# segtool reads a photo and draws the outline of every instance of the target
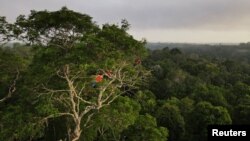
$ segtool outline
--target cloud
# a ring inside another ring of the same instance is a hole
[[[154,3],[148,1],[138,0],[140,1],[134,4],[130,8],[128,3],[124,8],[129,10],[119,9],[115,10],[122,15],[128,18],[131,23],[138,28],[143,28],[141,29],[150,28],[160,28],[169,29],[181,29],[192,28],[196,29],[205,28],[211,28],[216,30],[220,29],[235,28],[246,28],[250,23],[249,19],[250,15],[250,1],[244,0],[189,0],[173,0],[175,1],[170,0],[166,1],[162,0],[155,0]],[[115,13],[110,13],[111,17],[115,17]]]
[[[1,13],[11,17],[16,16],[20,13],[28,13],[31,9],[41,10],[45,9],[52,10],[56,10],[63,6],[67,6],[72,9],[87,13],[89,14],[101,22],[115,21],[123,18],[127,18],[131,22],[138,28],[178,28],[207,26],[208,24],[217,25],[228,23],[249,23],[248,18],[246,18],[250,16],[250,1],[246,0],[177,0],[110,0],[39,0],[10,0],[1,0],[1,4],[0,8]]]
[[[196,30],[195,32],[191,29],[187,30],[181,29],[182,30],[170,29],[156,29],[152,30],[148,29],[150,30],[136,31],[130,31],[133,35],[139,39],[142,37],[146,37],[151,42],[176,42],[195,43],[232,43],[249,42],[250,32],[248,31],[221,31],[201,30]]]
[[[120,22],[121,19],[126,18],[132,26],[132,30],[137,32],[157,30],[167,31],[170,30],[179,30],[177,31],[186,30],[199,31],[203,30],[210,31],[233,31],[237,32],[239,31],[250,32],[249,26],[250,24],[250,0],[0,0],[0,13],[13,21],[14,17],[20,14],[28,14],[31,9],[41,10],[45,9],[52,10],[57,10],[66,5],[69,8],[80,12],[90,14],[97,23],[102,24],[107,22],[116,23]]]

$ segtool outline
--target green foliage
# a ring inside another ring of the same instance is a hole
[[[145,140],[150,141],[166,141],[168,136],[168,132],[167,128],[161,127],[157,127],[156,119],[150,115],[146,114],[147,115],[140,115],[136,121],[134,125],[130,126],[125,132],[124,136],[125,140],[132,141],[141,141]]]
[[[11,40],[12,36],[11,31],[13,27],[13,26],[6,21],[6,17],[4,17],[0,16],[0,45],[4,45],[5,44],[9,41]]]
[[[89,15],[75,12],[64,7],[57,11],[32,11],[29,16],[20,15],[14,24],[8,23],[4,17],[0,17],[0,134],[0,140],[70,140],[76,135],[73,131],[79,121],[72,118],[72,114],[79,116],[82,111],[86,112],[80,122],[80,140],[89,141],[132,140],[130,141],[144,140],[155,141],[176,140],[183,141],[206,140],[206,126],[210,124],[249,124],[250,110],[250,83],[249,44],[240,44],[238,48],[217,46],[205,46],[197,49],[198,45],[184,45],[190,48],[173,49],[173,44],[169,44],[170,49],[164,45],[162,50],[145,50],[145,40],[139,41],[135,40],[127,31],[131,25],[126,20],[122,20],[120,25],[114,24],[105,24],[99,27]],[[105,75],[101,83],[95,83],[95,77],[99,74],[103,74],[110,70],[115,78]],[[11,39],[21,40],[21,43],[8,43]],[[100,99],[104,101],[106,97],[110,102],[100,103]],[[73,107],[77,107],[78,111],[74,113]],[[72,100],[78,106],[72,106]],[[73,99],[71,94],[78,94]],[[9,94],[13,89],[13,93]]]
[[[97,26],[91,21],[91,17],[87,15],[75,12],[64,7],[61,10],[53,12],[46,11],[37,11],[33,10],[30,15],[26,18],[24,15],[20,15],[17,19],[15,25],[15,35],[19,37],[20,39],[29,43],[43,45],[51,45],[57,47],[64,48],[64,49],[72,47],[72,44],[76,41],[80,40],[84,35],[91,32],[95,32],[97,30]]]
[[[199,85],[194,91],[194,93],[192,95],[193,99],[197,101],[207,101],[211,103],[216,106],[220,106],[227,107],[227,102],[224,96],[225,94],[225,90],[219,87],[210,85],[210,86],[203,85]]]
[[[34,124],[33,114],[27,112],[27,109],[22,109],[24,108],[20,105],[21,106],[10,106],[8,105],[4,110],[0,117],[1,122],[0,137],[1,140],[17,140],[15,139],[23,140],[27,140],[31,138],[38,138],[43,136],[43,133],[41,129],[45,127],[44,126],[39,124]]]
[[[193,52],[197,54],[192,54],[192,48],[189,49],[180,48],[186,52],[182,53],[175,49],[164,48],[161,50],[154,50],[150,51],[150,55],[146,60],[145,67],[152,70],[153,75],[149,83],[149,89],[153,92],[156,97],[157,103],[156,109],[158,109],[156,114],[152,112],[156,117],[159,125],[167,127],[169,130],[169,140],[176,140],[174,137],[179,137],[177,140],[195,140],[206,139],[206,126],[209,124],[249,124],[249,105],[249,98],[248,100],[250,80],[249,78],[250,72],[249,73],[250,64],[242,61],[213,58],[206,53],[207,56],[202,56],[207,49],[197,48]],[[226,49],[220,48],[223,52],[231,49]],[[179,126],[174,126],[177,122]]]
[[[216,124],[218,125],[231,124],[232,122],[231,118],[227,110],[227,109],[224,108],[220,106],[214,106],[210,103],[208,102],[200,102],[196,104],[193,110],[190,114],[190,118],[188,122],[188,130],[189,134],[193,137],[190,138],[193,140],[206,139],[207,137],[207,125]]]
[[[140,106],[138,103],[127,97],[120,97],[115,101],[111,104],[111,105],[100,110],[97,114],[95,118],[92,122],[93,125],[89,128],[87,128],[82,132],[90,132],[87,130],[89,130],[96,133],[92,138],[90,134],[86,133],[83,137],[84,140],[90,140],[90,138],[95,139],[100,141],[117,140],[118,140],[122,138],[120,134],[124,130],[128,128],[128,126],[133,125],[138,116],[139,116]]]
[[[250,96],[248,95],[244,96],[242,96],[239,101],[239,104],[234,108],[233,117],[232,116],[233,120],[233,124],[248,124],[246,125],[250,124],[249,118],[248,118],[250,115]]]
[[[156,118],[158,122],[158,126],[159,125],[166,127],[169,129],[169,140],[173,141],[176,140],[180,140],[184,134],[185,132],[185,122],[183,116],[182,116],[180,111],[177,105],[175,104],[179,104],[176,102],[179,102],[178,99],[171,99],[163,104],[162,106],[157,109],[156,114]]]
[[[119,134],[136,120],[140,110],[138,103],[130,101],[130,99],[122,96],[124,96],[136,93],[141,80],[137,79],[144,76],[145,69],[139,64],[134,64],[137,58],[142,59],[146,54],[143,41],[138,41],[126,32],[129,26],[128,21],[122,20],[122,26],[105,24],[101,29],[94,23],[88,15],[75,12],[63,7],[61,10],[53,12],[46,11],[32,11],[28,18],[22,15],[17,18],[16,23],[12,25],[14,27],[11,32],[16,38],[32,45],[34,57],[28,59],[32,59],[22,80],[23,85],[18,88],[21,95],[15,97],[18,101],[17,105],[23,108],[27,108],[23,113],[18,111],[15,113],[22,117],[18,119],[13,119],[13,122],[19,122],[21,126],[25,121],[24,115],[29,115],[29,122],[27,122],[27,126],[35,125],[40,127],[34,127],[34,133],[26,134],[17,134],[14,138],[19,139],[29,138],[34,139],[42,136],[48,140],[52,139],[68,138],[76,135],[65,133],[69,129],[74,129],[75,119],[77,113],[73,111],[74,116],[73,119],[62,117],[66,112],[68,116],[76,104],[72,105],[72,101],[77,103],[77,109],[79,110],[78,114],[85,113],[81,125],[83,129],[82,138],[90,139],[97,138],[104,140],[108,140],[111,138],[119,138]],[[98,84],[96,88],[92,86],[95,76],[106,71],[112,71],[114,77],[108,78],[106,75],[102,82]],[[30,133],[25,129],[11,128],[7,128],[8,123],[2,125],[12,132]],[[92,120],[96,121],[95,129],[87,128],[84,122],[93,122]],[[49,136],[47,132],[51,131],[51,128],[55,128],[59,133]],[[79,92],[77,97],[71,99],[72,89]],[[112,133],[99,135],[101,129],[110,131]],[[65,121],[64,126],[56,125],[58,121]],[[93,132],[86,136],[84,130],[89,130]],[[8,117],[8,113],[5,113],[1,119]],[[94,107],[90,112],[87,110],[90,106]],[[115,101],[116,97],[120,97],[116,103]],[[6,77],[11,76],[7,74],[2,75]],[[101,108],[110,105],[112,106],[102,109]],[[87,119],[93,114],[93,118]],[[4,55],[3,59],[8,59]],[[79,104],[79,100],[84,101]],[[65,129],[60,131],[60,127]],[[92,102],[91,106],[87,105]],[[115,104],[111,104],[114,100]],[[28,107],[27,104],[33,107]],[[76,98],[79,98],[77,102]]]
[[[155,110],[157,105],[156,99],[153,93],[147,90],[145,91],[139,91],[134,95],[133,99],[139,103],[140,103],[140,104],[142,108],[140,112],[143,114],[148,113],[154,113]]]

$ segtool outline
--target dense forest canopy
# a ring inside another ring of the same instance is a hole
[[[250,58],[250,42],[246,43],[234,44],[218,44],[220,43],[214,44],[202,44],[182,43],[147,43],[146,47],[152,50],[161,49],[167,47],[170,49],[176,48],[180,49],[183,53],[196,55],[200,55],[204,57],[210,58],[223,59],[236,60],[238,61],[249,62]]]
[[[168,141],[194,141],[207,139],[207,125],[214,124],[250,124],[250,81],[249,44],[224,46],[220,45],[213,46],[203,45],[199,47],[190,45],[186,49],[185,45],[181,48],[164,47],[152,50],[153,46],[148,45],[151,49],[146,48],[146,42],[136,40],[126,32],[130,26],[126,20],[122,20],[120,25],[112,24],[96,25],[89,15],[78,13],[64,7],[57,11],[33,11],[27,16],[22,15],[17,18],[15,23],[8,23],[4,17],[0,17],[0,39],[1,43],[0,56],[0,140],[12,141],[17,140],[44,140],[53,141],[57,140],[84,141]],[[22,42],[13,44],[9,41],[18,41]]]

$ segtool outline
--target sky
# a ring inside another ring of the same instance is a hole
[[[0,0],[0,16],[6,16],[8,20],[13,22],[16,17],[21,14],[29,15],[30,10],[46,10],[53,11],[58,10],[62,7],[65,6],[72,10],[90,15],[97,23],[101,25],[105,23],[119,23],[123,19],[127,19],[131,25],[129,33],[139,40],[145,37],[148,42],[169,42],[192,43],[231,43],[250,42],[250,0]]]

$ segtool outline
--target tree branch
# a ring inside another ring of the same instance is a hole
[[[3,102],[12,96],[12,95],[16,90],[16,85],[18,78],[19,80],[19,76],[20,74],[19,70],[18,68],[16,74],[15,78],[9,88],[7,96],[3,97],[5,98],[0,99],[0,102]]]
[[[63,113],[58,113],[52,114],[46,117],[42,118],[43,119],[38,122],[41,123],[47,122],[48,119],[53,118],[64,116],[69,116],[74,117],[74,115],[70,113],[65,113],[67,112]]]

